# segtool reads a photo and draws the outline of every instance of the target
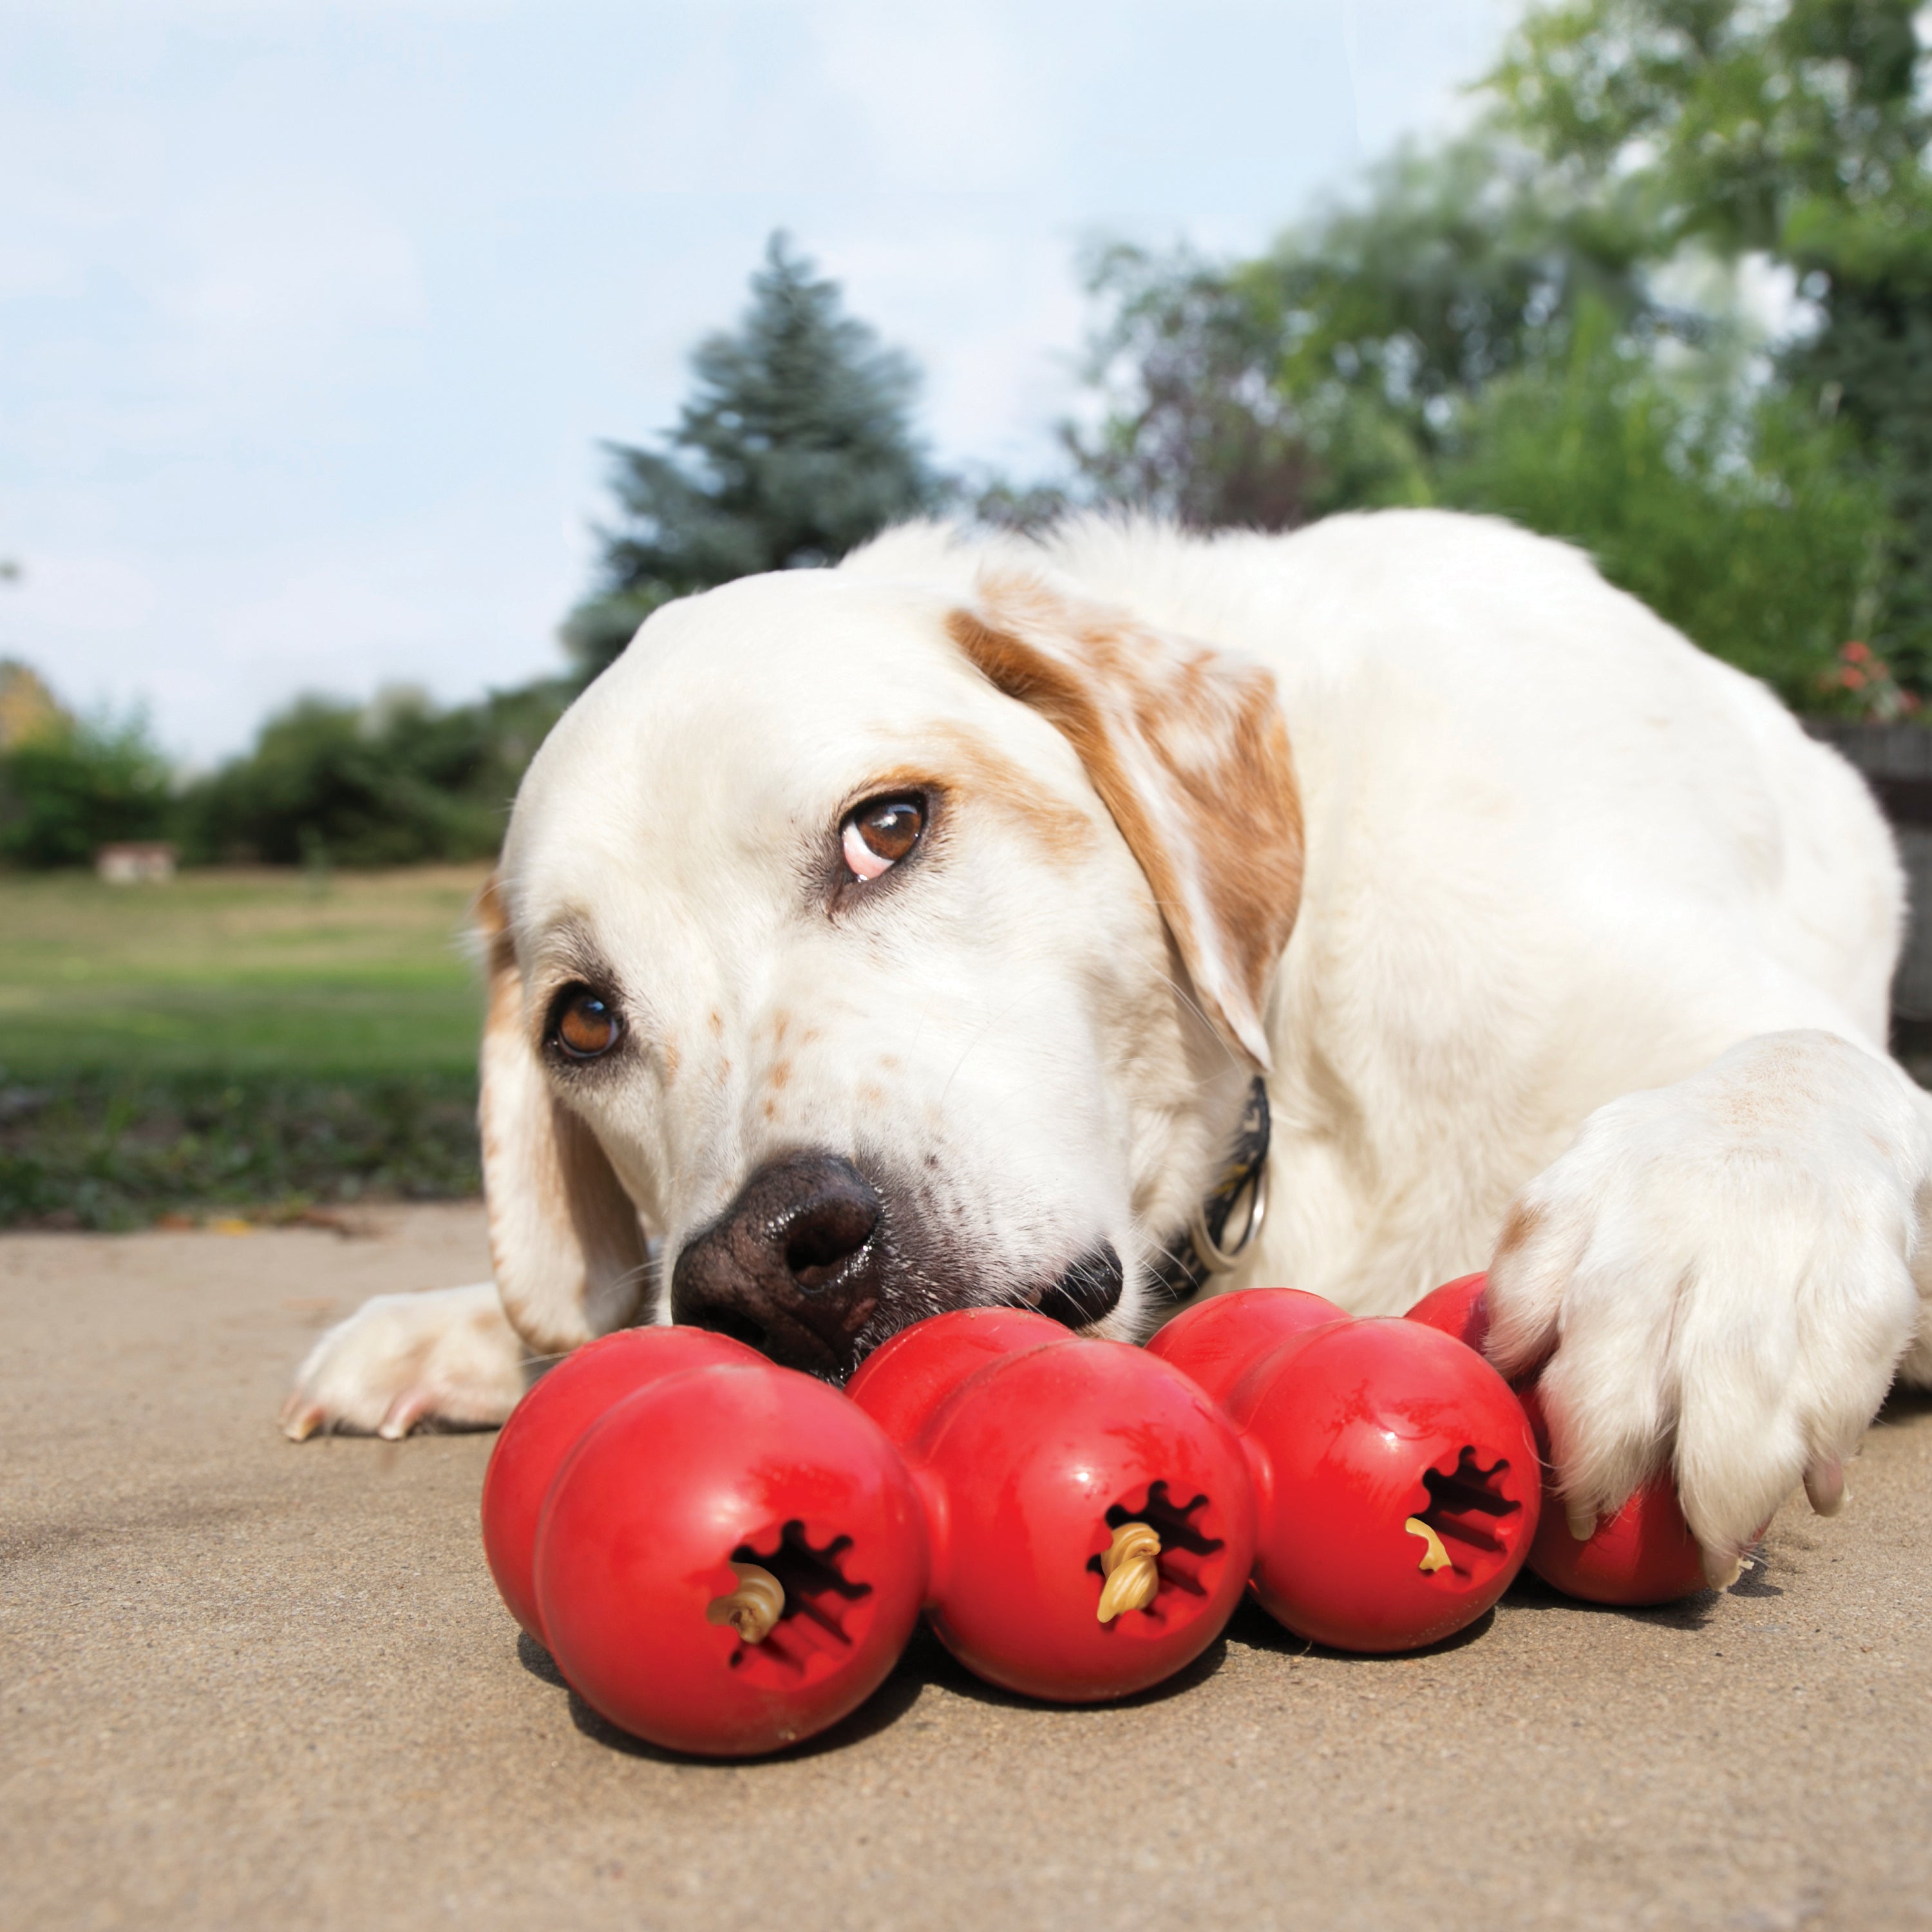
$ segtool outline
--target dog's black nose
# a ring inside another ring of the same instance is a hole
[[[843,1378],[859,1359],[856,1338],[878,1308],[884,1273],[878,1234],[884,1208],[879,1194],[850,1162],[832,1154],[787,1156],[756,1171],[718,1221],[686,1244],[672,1270],[673,1318],[745,1340],[780,1364],[831,1378]]]

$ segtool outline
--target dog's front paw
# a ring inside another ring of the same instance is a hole
[[[1489,1353],[1505,1375],[1518,1376],[1539,1364],[1559,1483],[1574,1532],[1580,1536],[1667,1462],[1714,1585],[1734,1577],[1744,1548],[1802,1479],[1820,1510],[1835,1510],[1842,1493],[1841,1466],[1882,1400],[1920,1313],[1912,1264],[1919,1239],[1914,1198],[1928,1163],[1922,1098],[1894,1066],[1828,1034],[1794,1032],[1747,1041],[1690,1079],[1610,1103],[1589,1118],[1575,1143],[1515,1203],[1490,1269]]]
[[[474,1427],[500,1424],[523,1394],[524,1348],[505,1315],[494,1284],[374,1298],[320,1337],[300,1368],[280,1418],[284,1434],[299,1442],[319,1431],[332,1430],[400,1438],[422,1422]]]

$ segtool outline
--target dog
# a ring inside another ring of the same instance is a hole
[[[968,1304],[1028,1304],[1094,1335],[1137,1339],[1192,1294],[1256,1282],[1294,1284],[1364,1314],[1400,1313],[1437,1282],[1487,1264],[1492,1360],[1512,1376],[1540,1364],[1563,1502],[1580,1536],[1657,1469],[1671,1469],[1714,1585],[1799,1482],[1825,1513],[1843,1496],[1843,1466],[1896,1376],[1932,1382],[1932,1105],[1884,1048],[1904,890],[1890,835],[1858,776],[1748,677],[1705,656],[1568,548],[1492,520],[1403,510],[1342,516],[1288,535],[1192,535],[1144,520],[1076,518],[1040,540],[918,524],[888,533],[837,567],[747,578],[662,608],[560,722],[528,770],[482,914],[489,984],[480,1109],[494,1284],[376,1299],[319,1341],[284,1412],[289,1434],[500,1422],[536,1362],[634,1322],[694,1320],[835,1381],[904,1324]]]

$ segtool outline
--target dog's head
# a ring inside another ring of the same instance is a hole
[[[740,1334],[782,1360],[836,1378],[909,1321],[962,1304],[1024,1303],[1106,1334],[1136,1332],[1157,1259],[1216,1176],[1267,1048],[1262,1010],[1298,899],[1302,838],[1286,736],[1264,671],[1080,603],[1034,572],[982,578],[968,596],[836,571],[751,578],[662,610],[558,725],[528,772],[485,910],[492,983],[483,1054],[484,1161],[494,1262],[507,1306],[533,1345],[558,1350],[652,1312]],[[644,1226],[662,1240],[661,1271],[647,1268]],[[655,1272],[668,1296],[644,1305]]]

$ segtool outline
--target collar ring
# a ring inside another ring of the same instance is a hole
[[[1244,1179],[1244,1184],[1228,1201],[1229,1216],[1244,1193],[1248,1196],[1251,1204],[1239,1238],[1231,1247],[1223,1248],[1208,1230],[1204,1211],[1206,1203],[1196,1203],[1191,1213],[1189,1230],[1196,1257],[1210,1275],[1232,1272],[1258,1236],[1265,1217],[1268,1196],[1268,1168],[1264,1157]]]

